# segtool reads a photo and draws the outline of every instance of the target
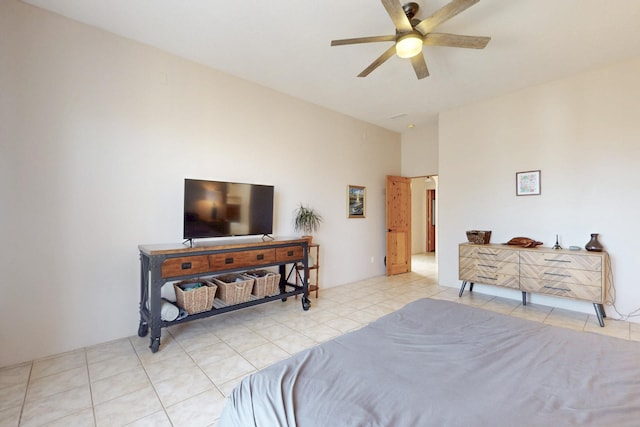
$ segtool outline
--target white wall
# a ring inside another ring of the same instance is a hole
[[[400,135],[318,107],[13,0],[0,1],[0,142],[0,230],[4,241],[0,253],[0,367],[135,334],[138,325],[139,271],[137,244],[181,242],[184,177],[275,184],[276,196],[274,235],[293,235],[292,212],[299,202],[314,206],[325,218],[315,240],[322,245],[321,286],[329,287],[384,273],[384,201],[385,175],[400,173]],[[349,220],[346,213],[346,185],[367,186],[367,219]]]
[[[424,125],[405,131],[402,135],[402,176],[409,177],[425,176],[438,174],[438,123]]]
[[[501,243],[515,236],[529,236],[552,246],[558,233],[561,246],[584,246],[591,233],[600,233],[601,242],[610,254],[618,310],[625,315],[640,307],[640,288],[638,284],[636,238],[640,200],[637,196],[640,179],[640,123],[638,119],[638,101],[640,97],[640,58],[446,112],[439,116],[439,276],[441,285],[458,287],[457,244],[465,240],[465,229],[492,229],[492,243]],[[515,172],[541,169],[542,194],[538,196],[515,197]],[[531,301],[593,313],[591,304],[533,295]],[[507,294],[516,300],[520,293],[491,287],[479,287],[480,292]],[[605,307],[609,317],[618,317],[611,307]]]

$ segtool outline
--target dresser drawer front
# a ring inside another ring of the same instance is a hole
[[[472,269],[466,270],[460,270],[459,279],[465,281],[476,283],[494,285],[518,289],[519,287],[519,280],[518,276],[507,275],[503,274],[497,274],[490,272],[480,271]]]
[[[205,273],[209,271],[209,259],[205,254],[200,256],[170,258],[163,261],[161,268],[161,274],[163,278],[177,277],[187,275]]]
[[[275,259],[275,249],[265,249],[263,250],[254,250],[225,253],[213,254],[209,256],[209,262],[213,270],[219,270],[239,268],[259,266],[274,263]]]
[[[472,258],[463,258],[465,257],[459,259],[459,270],[474,269],[480,271],[500,274],[513,275],[517,276],[519,273],[519,266],[517,263],[487,260]]]
[[[574,283],[583,285],[601,287],[602,283],[602,275],[600,271],[580,270],[565,268],[547,267],[535,266],[527,264],[522,264],[520,267],[520,273],[521,277],[525,277],[540,280],[556,281],[564,283]]]
[[[474,258],[479,259],[497,261],[501,261],[519,263],[518,251],[514,250],[497,248],[489,246],[468,246],[462,245],[459,249],[459,253],[460,257]]]
[[[302,260],[304,253],[304,249],[300,246],[289,246],[291,247],[276,248],[276,261],[279,262],[291,261]]]
[[[530,278],[520,277],[520,289],[524,291],[565,297],[597,303],[603,303],[603,288],[600,286],[588,286],[572,283],[565,283],[556,281],[540,280]]]
[[[559,253],[543,252],[540,253],[532,251],[520,251],[520,263],[540,266],[559,267],[574,269],[597,271],[602,271],[602,257],[597,255],[576,255]]]

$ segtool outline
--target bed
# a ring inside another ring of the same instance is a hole
[[[280,426],[564,426],[640,426],[640,343],[595,334],[578,332],[504,315],[457,303],[430,299],[421,299],[362,328],[297,354],[243,379],[231,393],[217,427]]]

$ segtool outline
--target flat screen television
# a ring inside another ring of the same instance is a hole
[[[272,233],[273,224],[274,186],[231,182],[185,179],[184,196],[184,224],[183,233],[184,239],[206,238],[232,236],[263,235],[268,235]]]

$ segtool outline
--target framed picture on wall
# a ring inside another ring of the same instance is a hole
[[[365,218],[366,212],[366,188],[362,186],[348,185],[347,200],[347,208],[348,218]]]
[[[537,195],[541,194],[541,170],[535,170],[533,171],[516,172],[516,196]]]

